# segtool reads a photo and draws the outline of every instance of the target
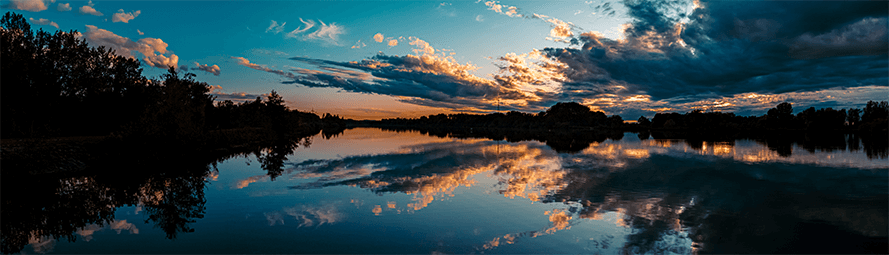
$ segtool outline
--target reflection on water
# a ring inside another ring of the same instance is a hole
[[[229,249],[214,250],[205,246],[204,252],[315,253],[429,253],[505,253],[528,252],[573,253],[887,253],[889,219],[889,172],[886,143],[843,134],[811,136],[753,137],[746,139],[676,139],[672,134],[582,134],[570,136],[515,134],[384,131],[377,129],[353,129],[341,134],[326,133],[317,138],[256,149],[241,157],[220,157],[218,164],[258,165],[260,170],[223,171],[204,164],[172,164],[152,166],[182,170],[123,176],[111,171],[89,176],[19,177],[15,184],[3,178],[3,253],[16,252],[29,245],[28,252],[52,252],[64,248],[60,238],[90,242],[103,232],[143,236],[147,228],[142,223],[122,218],[120,208],[129,206],[169,239],[188,232],[196,246],[201,240],[230,240]],[[261,244],[260,238],[272,236],[305,244]],[[189,249],[180,247],[157,251],[181,253]],[[216,226],[195,227],[208,220]]]

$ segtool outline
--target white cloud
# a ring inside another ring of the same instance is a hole
[[[8,9],[13,9],[29,11],[34,12],[39,12],[47,9],[47,8],[44,2],[40,0],[12,0],[8,5]]]
[[[398,44],[398,40],[393,39],[389,41],[388,44],[390,47],[395,46],[399,45]]]
[[[456,10],[452,5],[451,3],[446,2],[442,2],[435,7],[438,11],[438,12],[446,16],[453,17],[457,16],[457,14]]]
[[[301,18],[300,17],[300,21],[306,26],[304,28],[301,26],[285,35],[285,37],[290,38],[296,38],[298,34],[305,32],[315,26],[315,24],[313,20],[306,21]]]
[[[483,16],[481,15],[477,15],[475,19],[475,20],[479,22],[483,22],[484,20]]]
[[[270,31],[276,34],[282,32],[286,23],[287,22],[282,23],[279,25],[275,20],[271,20],[270,26],[265,30],[266,33],[270,32]]]
[[[59,27],[59,25],[55,22],[53,22],[47,19],[43,18],[35,20],[34,18],[29,18],[29,21],[34,24],[43,25],[48,25],[53,26],[58,29]]]
[[[339,45],[339,35],[344,34],[346,30],[341,26],[340,26],[335,23],[326,24],[322,21],[318,20],[321,25],[319,29],[305,36],[304,39],[309,40],[321,40],[329,43],[335,45]]]
[[[286,56],[290,55],[286,53],[281,51],[273,51],[262,49],[253,49],[250,51],[254,54],[271,55]]]
[[[169,66],[178,67],[178,56],[171,52],[166,57],[168,44],[157,38],[142,38],[137,42],[125,37],[117,35],[110,31],[104,29],[100,29],[92,25],[86,25],[87,31],[84,35],[89,44],[105,46],[115,50],[117,54],[125,57],[136,58],[133,54],[133,50],[143,55],[142,61],[147,65],[164,69],[167,69]]]
[[[144,35],[144,32],[143,32],[138,29],[137,28],[137,33],[140,35]]]
[[[373,36],[373,37],[376,42],[381,43],[384,39],[384,35],[380,33],[378,33]]]
[[[220,74],[220,69],[218,65],[214,65],[210,66],[206,64],[199,64],[198,62],[194,62],[195,66],[194,70],[195,69],[207,72],[216,75],[214,76],[219,76]]]
[[[134,11],[136,12],[125,13],[123,9],[120,9],[117,13],[113,14],[112,18],[112,22],[114,23],[119,22],[127,23],[131,20],[137,17],[142,12],[139,10]]]
[[[81,14],[87,14],[97,16],[103,16],[103,14],[92,7],[94,4],[91,2],[93,1],[89,1],[87,5],[81,7],[79,10]]]
[[[314,31],[304,35],[300,35],[316,27],[316,22],[312,20],[305,20],[300,17],[300,20],[304,25],[284,35],[285,38],[298,38],[302,40],[312,40],[323,41],[333,45],[340,46],[339,40],[339,36],[345,33],[345,29],[341,26],[335,23],[327,24],[319,20],[320,26]],[[270,25],[266,30],[266,32],[272,31],[276,34],[283,31],[286,22],[279,24],[276,21],[272,20]]]
[[[63,4],[59,3],[56,9],[59,11],[63,12],[67,11],[71,11],[73,9],[69,6],[71,5],[68,3]]]

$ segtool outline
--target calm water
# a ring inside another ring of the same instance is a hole
[[[360,127],[327,139],[319,135],[295,147],[272,148],[219,161],[215,166],[195,166],[191,174],[125,177],[69,176],[29,183],[24,198],[13,199],[4,182],[3,251],[27,253],[530,253],[760,253],[789,252],[886,253],[889,222],[889,162],[884,151],[874,154],[851,144],[822,150],[791,143],[778,149],[764,141],[740,140],[717,142],[654,139],[632,133],[592,143],[578,151],[557,152],[541,141],[514,142],[429,136],[416,132],[396,132]],[[129,176],[126,166],[120,166],[122,176]]]

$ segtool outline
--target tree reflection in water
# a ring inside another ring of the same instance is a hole
[[[878,163],[854,162],[841,161],[837,166],[819,155],[852,150],[858,138],[839,134],[819,139],[815,136],[794,136],[784,139],[753,139],[766,146],[740,140],[706,138],[674,140],[658,139],[623,143],[618,139],[590,142],[569,153],[558,153],[537,142],[504,143],[481,139],[462,139],[451,142],[414,145],[397,153],[355,156],[330,160],[310,160],[294,164],[287,174],[294,178],[307,178],[316,180],[291,188],[305,189],[344,185],[364,188],[379,193],[413,193],[415,201],[406,209],[419,211],[432,202],[430,198],[451,194],[456,187],[476,185],[473,175],[489,172],[498,182],[494,187],[500,194],[548,203],[564,203],[572,207],[562,222],[553,221],[551,228],[501,235],[478,247],[489,249],[569,228],[580,219],[595,220],[610,212],[616,212],[621,217],[614,223],[632,230],[620,250],[624,253],[700,253],[847,252],[886,253],[889,221],[889,197],[885,181],[889,175]],[[597,240],[597,247],[616,246],[606,238]],[[787,148],[801,147],[804,151],[794,153]],[[886,150],[878,146],[871,146],[873,151]],[[547,145],[560,143],[548,138]],[[703,155],[689,158],[688,153]],[[778,154],[770,157],[769,150]],[[872,153],[866,158],[875,159]]]
[[[101,227],[115,223],[114,213],[118,207],[140,205],[148,215],[146,223],[152,223],[166,233],[167,238],[174,239],[179,232],[190,232],[194,231],[187,225],[204,216],[204,195],[205,177],[210,171],[206,164],[189,169],[186,164],[170,166],[155,165],[150,167],[167,167],[163,171],[150,174],[140,174],[139,171],[153,171],[149,168],[133,167],[127,170],[134,172],[125,174],[98,174],[70,177],[52,175],[48,176],[15,174],[9,169],[4,169],[3,188],[3,199],[2,253],[15,253],[34,240],[47,237],[54,239],[65,238],[69,241],[76,241],[78,231],[92,226]]]
[[[470,134],[425,132],[439,137],[460,137],[449,141],[412,145],[391,153],[355,156],[326,160],[286,161],[296,148],[310,146],[311,140],[303,139],[230,153],[208,160],[176,158],[135,165],[126,160],[116,160],[80,173],[31,174],[26,171],[12,171],[4,165],[2,245],[3,253],[19,252],[26,244],[60,238],[77,239],[76,233],[89,227],[123,224],[114,220],[114,211],[121,206],[140,205],[148,216],[145,221],[164,231],[168,239],[195,230],[189,226],[204,217],[206,179],[216,174],[209,163],[241,155],[255,155],[270,179],[281,177],[310,180],[291,188],[306,189],[347,185],[379,192],[413,194],[413,201],[396,210],[423,210],[438,197],[453,194],[456,188],[479,185],[474,176],[486,172],[496,179],[492,194],[547,203],[567,204],[568,209],[550,210],[540,216],[549,218],[549,227],[496,235],[476,246],[481,251],[521,242],[525,239],[560,233],[582,222],[616,217],[613,223],[632,230],[623,242],[610,235],[590,240],[590,249],[612,251],[617,248],[624,253],[664,253],[887,252],[889,213],[885,165],[873,164],[886,159],[887,143],[853,135],[825,136],[808,135],[751,137],[747,140],[719,137],[692,138],[660,133],[629,135],[587,133],[573,136],[475,131]],[[865,153],[859,159],[834,162],[820,155],[847,152]],[[293,213],[312,214],[307,208],[294,208]],[[324,133],[323,137],[334,138],[335,133]]]
[[[93,152],[102,156],[84,170],[75,172],[57,171],[30,171],[8,161],[3,163],[2,194],[2,220],[0,244],[3,253],[18,253],[28,244],[50,243],[62,238],[72,242],[77,241],[79,235],[90,238],[89,233],[107,226],[117,229],[127,226],[115,226],[128,223],[115,221],[114,213],[121,206],[139,206],[147,216],[145,221],[164,231],[168,239],[176,239],[179,233],[187,233],[196,231],[189,225],[204,217],[206,201],[204,191],[208,178],[219,174],[212,168],[218,162],[234,157],[252,154],[257,156],[263,168],[272,177],[282,174],[285,159],[299,146],[308,147],[311,143],[310,138],[298,138],[264,147],[246,148],[210,157],[202,156],[191,157],[182,155],[155,153],[150,149],[140,149],[135,152]],[[165,148],[153,148],[160,151]]]

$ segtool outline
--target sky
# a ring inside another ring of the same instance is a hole
[[[353,119],[409,118],[441,113],[541,112],[558,102],[578,102],[605,113],[631,120],[661,112],[722,111],[745,115],[761,115],[781,102],[791,102],[795,113],[810,107],[843,109],[863,107],[867,101],[889,99],[889,3],[881,1],[824,2],[806,1],[662,1],[640,0],[616,1],[269,1],[105,1],[17,0],[0,2],[3,11],[21,14],[37,29],[53,32],[76,30],[90,45],[110,47],[121,55],[141,60],[145,76],[156,79],[171,66],[197,75],[196,79],[208,83],[219,100],[248,101],[274,90],[283,96],[290,109],[334,114]]]

